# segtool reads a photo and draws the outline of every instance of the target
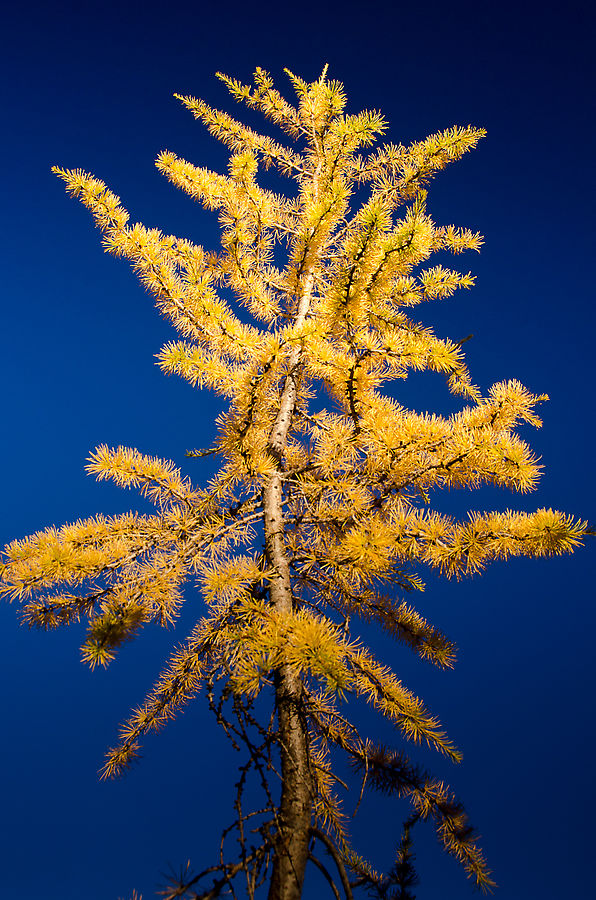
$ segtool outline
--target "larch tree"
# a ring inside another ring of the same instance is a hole
[[[425,743],[456,763],[461,756],[439,723],[357,635],[358,621],[373,622],[432,665],[452,667],[455,646],[402,598],[423,589],[424,569],[452,578],[480,572],[487,563],[515,556],[541,557],[571,552],[589,532],[588,526],[554,510],[470,513],[462,522],[432,509],[437,490],[493,485],[525,492],[536,486],[540,466],[515,429],[521,423],[541,424],[534,409],[546,397],[533,395],[517,381],[498,382],[485,395],[472,383],[459,345],[411,319],[410,308],[472,287],[473,276],[428,262],[435,253],[479,250],[482,237],[462,227],[434,224],[426,207],[427,186],[436,173],[475,147],[485,132],[475,127],[454,127],[407,146],[387,144],[371,149],[387,127],[377,111],[347,116],[342,85],[323,76],[311,84],[288,72],[297,100],[284,100],[265,71],[258,69],[250,86],[220,75],[234,99],[261,113],[285,134],[280,142],[191,97],[178,98],[231,151],[227,176],[198,167],[165,150],[156,166],[171,182],[220,216],[221,248],[216,252],[140,224],[130,224],[127,210],[103,182],[81,170],[54,169],[69,191],[90,210],[108,252],[127,259],[160,310],[181,335],[158,354],[161,370],[218,393],[225,402],[214,447],[187,455],[217,454],[222,466],[205,489],[197,487],[172,463],[125,447],[100,446],[89,456],[88,473],[137,490],[155,504],[155,513],[96,517],[37,533],[6,547],[1,572],[3,594],[23,601],[22,620],[44,630],[88,619],[81,659],[90,666],[104,665],[148,623],[173,624],[183,603],[196,605],[197,625],[169,659],[151,692],[123,726],[102,770],[105,778],[119,775],[136,758],[143,736],[160,728],[201,691],[232,742],[246,751],[237,788],[234,822],[223,835],[221,860],[198,874],[182,873],[163,895],[211,898],[243,889],[250,898],[267,890],[269,900],[299,900],[308,861],[320,870],[334,896],[351,898],[358,886],[379,897],[410,897],[414,880],[410,831],[418,820],[431,820],[443,845],[482,890],[494,884],[463,807],[448,787],[410,761],[402,742]],[[380,875],[352,848],[339,794],[345,757],[359,774],[362,784],[409,800],[410,808],[392,872]],[[448,417],[411,411],[384,387],[422,369],[444,374],[450,391],[462,398],[462,410]],[[348,717],[355,698],[362,698],[394,725],[400,743],[392,749],[368,739]],[[292,180],[287,195],[258,185],[259,167]],[[263,802],[244,789],[254,777]],[[239,853],[231,854],[226,837],[238,840]]]

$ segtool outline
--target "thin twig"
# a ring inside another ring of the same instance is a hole
[[[308,859],[322,872],[334,894],[335,900],[340,900],[340,895],[331,875],[321,861],[310,852],[308,854]]]
[[[322,843],[323,843],[326,849],[335,862],[346,897],[346,900],[353,900],[353,896],[344,863],[336,847],[328,836],[312,825],[309,832]]]

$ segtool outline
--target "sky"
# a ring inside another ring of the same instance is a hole
[[[469,227],[486,235],[483,251],[462,261],[478,276],[476,288],[424,310],[425,321],[453,341],[474,333],[465,346],[474,381],[484,389],[502,379],[517,378],[535,393],[548,393],[543,429],[522,431],[546,467],[537,492],[516,497],[490,490],[448,497],[453,510],[555,507],[596,521],[593,382],[594,348],[593,252],[594,130],[593,8],[591,4],[497,3],[276,3],[106,3],[12,4],[3,15],[2,274],[4,332],[2,366],[2,544],[53,524],[144,507],[137,497],[85,476],[85,458],[99,443],[122,444],[174,460],[200,484],[209,476],[207,464],[183,458],[187,448],[210,445],[219,408],[216,398],[160,373],[153,357],[172,335],[124,263],[103,254],[89,216],[49,171],[53,164],[90,170],[120,195],[135,220],[217,247],[216,221],[158,175],[152,160],[165,147],[198,164],[225,171],[226,154],[172,95],[190,93],[235,113],[233,101],[213,75],[218,70],[247,81],[257,65],[270,71],[284,90],[284,66],[313,81],[324,66],[346,86],[350,111],[379,108],[390,123],[389,140],[406,143],[455,124],[483,126],[488,134],[475,151],[437,177],[428,196],[434,220]],[[1,606],[0,659],[3,699],[0,771],[4,832],[0,845],[0,895],[51,900],[128,900],[134,888],[149,900],[171,865],[207,866],[216,858],[220,827],[231,820],[236,760],[199,697],[175,723],[145,743],[143,760],[120,781],[100,783],[96,773],[121,721],[148,690],[174,642],[182,638],[198,614],[191,593],[179,631],[153,631],[126,647],[112,667],[92,673],[80,664],[77,628],[45,634],[18,627],[15,606]],[[419,609],[459,645],[459,660],[453,672],[438,672],[371,632],[375,649],[440,718],[465,756],[459,768],[412,748],[412,756],[451,784],[466,804],[498,883],[498,900],[593,896],[595,628],[594,543],[571,557],[493,565],[481,579],[429,583]],[[408,809],[395,800],[370,796],[351,825],[357,848],[386,871]],[[417,826],[418,900],[462,900],[475,894],[460,868],[440,850],[429,826]],[[411,378],[399,397],[417,410],[448,411],[455,407],[439,375]],[[318,881],[306,881],[305,900],[325,896]],[[355,808],[360,785],[352,783],[345,810]]]

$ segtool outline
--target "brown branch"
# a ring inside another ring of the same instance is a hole
[[[315,864],[315,865],[322,873],[326,879],[333,893],[336,900],[340,900],[340,895],[331,875],[326,868],[317,857],[316,858],[312,852],[308,852],[308,860]]]
[[[336,847],[327,835],[314,826],[311,826],[310,833],[324,845],[327,851],[335,862],[346,897],[346,900],[353,900],[353,896],[349,881],[343,860]]]

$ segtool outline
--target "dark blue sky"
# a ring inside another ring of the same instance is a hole
[[[448,498],[452,508],[557,507],[596,520],[593,381],[595,320],[593,294],[594,119],[593,16],[591,3],[400,3],[204,4],[182,1],[171,7],[149,3],[30,4],[4,13],[3,263],[2,452],[3,496],[2,543],[53,523],[142,507],[135,497],[89,479],[82,470],[87,453],[100,443],[130,445],[177,461],[200,482],[208,472],[200,461],[183,460],[186,448],[209,445],[217,401],[159,373],[152,357],[171,335],[125,265],[103,254],[89,216],[49,171],[52,164],[91,170],[122,197],[133,218],[215,247],[215,221],[161,179],[152,162],[161,148],[224,171],[227,156],[171,95],[190,92],[234,111],[215,70],[247,80],[257,64],[271,71],[284,87],[283,66],[314,80],[325,62],[347,88],[351,111],[379,107],[390,121],[390,140],[406,142],[453,124],[485,126],[489,134],[476,151],[438,177],[428,195],[435,220],[471,227],[487,237],[482,253],[462,260],[478,277],[476,289],[423,312],[439,333],[456,340],[472,332],[466,350],[473,377],[484,388],[511,376],[552,398],[543,408],[544,429],[523,434],[542,457],[546,471],[537,494],[519,497],[493,492]],[[503,900],[593,897],[594,780],[594,546],[570,558],[493,566],[481,580],[431,583],[419,607],[460,646],[459,664],[451,674],[434,671],[375,636],[377,650],[441,719],[465,756],[457,770],[425,753],[415,756],[456,787],[479,830]],[[232,819],[233,756],[200,701],[146,746],[143,762],[120,782],[98,783],[96,771],[120,721],[150,686],[174,638],[156,630],[126,648],[108,671],[91,673],[80,664],[76,629],[47,635],[17,628],[14,607],[0,608],[4,738],[0,743],[4,835],[0,845],[0,893],[8,897],[101,900],[128,898],[135,887],[149,899],[169,863],[209,864],[216,854],[220,824]],[[374,797],[362,806],[353,827],[358,847],[387,869],[406,807]],[[460,869],[437,848],[430,829],[419,829],[420,900],[460,900],[473,894]],[[440,377],[418,376],[400,395],[419,410],[453,408]],[[190,600],[178,640],[197,615]],[[319,898],[319,888],[312,883],[305,900]]]

